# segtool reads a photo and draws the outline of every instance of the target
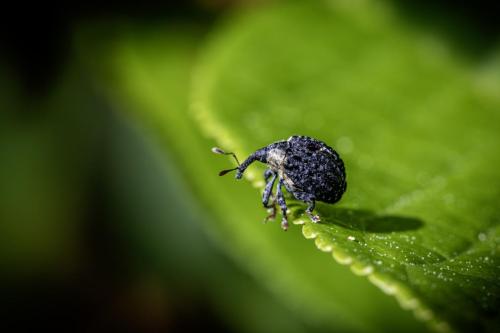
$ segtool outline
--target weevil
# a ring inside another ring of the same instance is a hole
[[[232,155],[239,166],[234,168],[221,171],[218,175],[222,176],[231,171],[237,170],[236,179],[241,179],[247,167],[255,161],[259,161],[267,165],[264,175],[266,184],[262,196],[262,202],[265,208],[272,208],[272,212],[265,220],[276,217],[276,200],[282,211],[282,219],[281,226],[284,230],[288,230],[287,206],[282,189],[283,185],[296,199],[304,202],[308,205],[305,211],[313,223],[320,222],[320,216],[312,214],[317,201],[333,204],[340,200],[347,187],[344,163],[336,151],[320,140],[305,136],[292,136],[286,140],[277,141],[252,153],[241,165],[233,152],[226,152],[219,148],[212,148],[213,153],[228,155]],[[276,195],[271,204],[269,202],[276,179],[277,180]]]

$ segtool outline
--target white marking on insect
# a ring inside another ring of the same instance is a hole
[[[285,151],[281,149],[271,149],[267,154],[267,163],[273,168],[277,170],[281,169],[282,165],[284,164],[286,155],[285,156]]]

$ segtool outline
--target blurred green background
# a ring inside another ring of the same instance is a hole
[[[256,108],[288,95],[274,93],[273,84],[252,81],[251,73],[265,72],[311,51],[313,63],[327,57],[318,49],[291,48],[270,65],[253,57],[256,53],[267,59],[266,52],[279,52],[271,45],[245,57],[229,53],[268,22],[281,27],[303,12],[285,9],[290,1],[201,0],[184,2],[95,4],[84,2],[65,7],[50,3],[27,8],[20,6],[4,11],[0,63],[0,260],[1,329],[6,332],[40,331],[69,332],[193,332],[202,330],[224,332],[334,332],[460,330],[447,310],[441,311],[449,324],[427,325],[363,278],[355,275],[320,252],[300,235],[300,226],[293,226],[285,235],[275,222],[262,226],[259,194],[249,183],[217,178],[217,171],[232,164],[223,158],[210,156],[209,147],[222,144],[243,154],[267,142],[282,138],[301,119],[271,119],[268,132],[251,124],[262,124],[256,114],[223,112],[249,102]],[[499,106],[500,28],[494,5],[486,1],[470,3],[442,1],[382,1],[401,28],[429,36],[430,49],[440,57],[440,44],[433,45],[433,38],[445,42],[451,53],[458,55],[459,64],[448,71],[465,72],[478,67],[478,81],[485,104]],[[479,331],[494,331],[498,326],[498,261],[487,271],[493,276],[484,316],[468,315],[465,330],[477,325]],[[357,13],[361,26],[373,24],[372,1],[330,1]],[[499,196],[492,191],[482,210],[492,230],[498,226],[497,214],[489,213]],[[200,99],[221,112],[219,122],[195,114]],[[493,157],[481,185],[498,179],[497,158]],[[297,95],[295,82],[277,70],[276,79],[288,88],[286,94]],[[345,136],[332,143],[349,158],[353,139]],[[367,63],[392,63],[391,53],[384,50]],[[477,150],[479,154],[499,144],[494,135],[484,137],[492,140]],[[396,104],[415,96],[403,86]],[[291,39],[305,31],[297,18],[296,31],[290,30]],[[484,128],[492,132],[500,128],[495,117]],[[369,45],[369,33],[366,40],[351,40],[348,46]],[[225,65],[239,60],[246,65],[241,71]],[[259,33],[273,40],[280,32],[264,30]],[[261,105],[245,90],[254,87]],[[353,77],[351,69],[339,68],[345,78]],[[498,258],[498,233],[494,233],[496,246],[493,258]],[[233,133],[245,138],[238,142],[230,141]],[[421,82],[422,87],[433,81],[432,74]],[[298,77],[309,78],[308,65]],[[360,201],[360,208],[378,209]],[[375,96],[392,105],[388,96]],[[349,104],[338,104],[349,113]],[[440,303],[431,308],[439,314]],[[238,129],[238,121],[248,124]],[[242,81],[242,88],[232,83]]]

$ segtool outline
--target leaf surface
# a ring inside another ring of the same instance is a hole
[[[303,215],[304,205],[295,203],[291,213],[306,238],[314,239],[318,248],[331,253],[338,262],[348,265],[358,274],[364,275],[387,294],[395,295],[402,307],[415,310],[416,315],[439,330],[494,331],[499,329],[500,283],[498,279],[500,236],[498,205],[500,198],[500,120],[498,95],[490,92],[499,84],[490,71],[488,85],[481,84],[479,65],[467,61],[454,53],[444,41],[417,31],[397,19],[386,7],[369,3],[362,6],[316,2],[298,3],[292,2],[265,8],[234,20],[214,35],[194,76],[193,112],[204,130],[224,148],[244,157],[267,144],[296,134],[312,136],[328,143],[340,153],[345,163],[348,176],[348,191],[337,205],[318,204],[317,210],[322,219],[321,223],[313,224]],[[251,166],[245,176],[256,186],[262,188],[261,168]]]
[[[344,331],[384,332],[389,328],[410,331],[422,331],[423,327],[415,321],[411,314],[402,311],[394,300],[386,296],[364,279],[355,276],[345,267],[336,264],[326,255],[320,253],[303,240],[299,228],[293,228],[287,233],[283,232],[276,223],[261,224],[267,214],[260,206],[258,192],[246,182],[235,182],[232,177],[218,177],[216,172],[228,166],[229,160],[211,153],[209,149],[217,143],[203,136],[198,125],[188,114],[189,65],[197,55],[196,40],[201,37],[198,31],[175,26],[155,26],[147,29],[126,29],[112,37],[99,32],[107,29],[97,28],[97,36],[93,33],[82,33],[78,42],[82,60],[117,110],[128,113],[145,133],[151,135],[178,164],[185,181],[202,206],[207,217],[206,229],[223,249],[246,269],[294,312],[315,326]]]

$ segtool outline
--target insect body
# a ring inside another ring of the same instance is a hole
[[[264,174],[266,185],[261,199],[265,208],[273,208],[273,212],[267,219],[275,217],[275,210],[276,200],[282,211],[282,220],[281,225],[284,230],[288,229],[287,207],[282,190],[283,186],[297,199],[308,204],[306,212],[312,221],[316,223],[320,220],[319,215],[313,215],[316,200],[332,204],[339,201],[346,189],[346,175],[343,161],[335,151],[323,142],[306,136],[292,136],[286,140],[276,142],[254,152],[240,165],[234,153],[227,153],[219,148],[213,148],[212,152],[220,154],[233,155],[239,166],[235,168],[221,171],[219,175],[223,175],[230,171],[237,170],[236,178],[240,179],[248,166],[256,160],[266,164],[268,168]],[[269,203],[273,186],[278,179],[276,190],[277,194],[271,205]]]

